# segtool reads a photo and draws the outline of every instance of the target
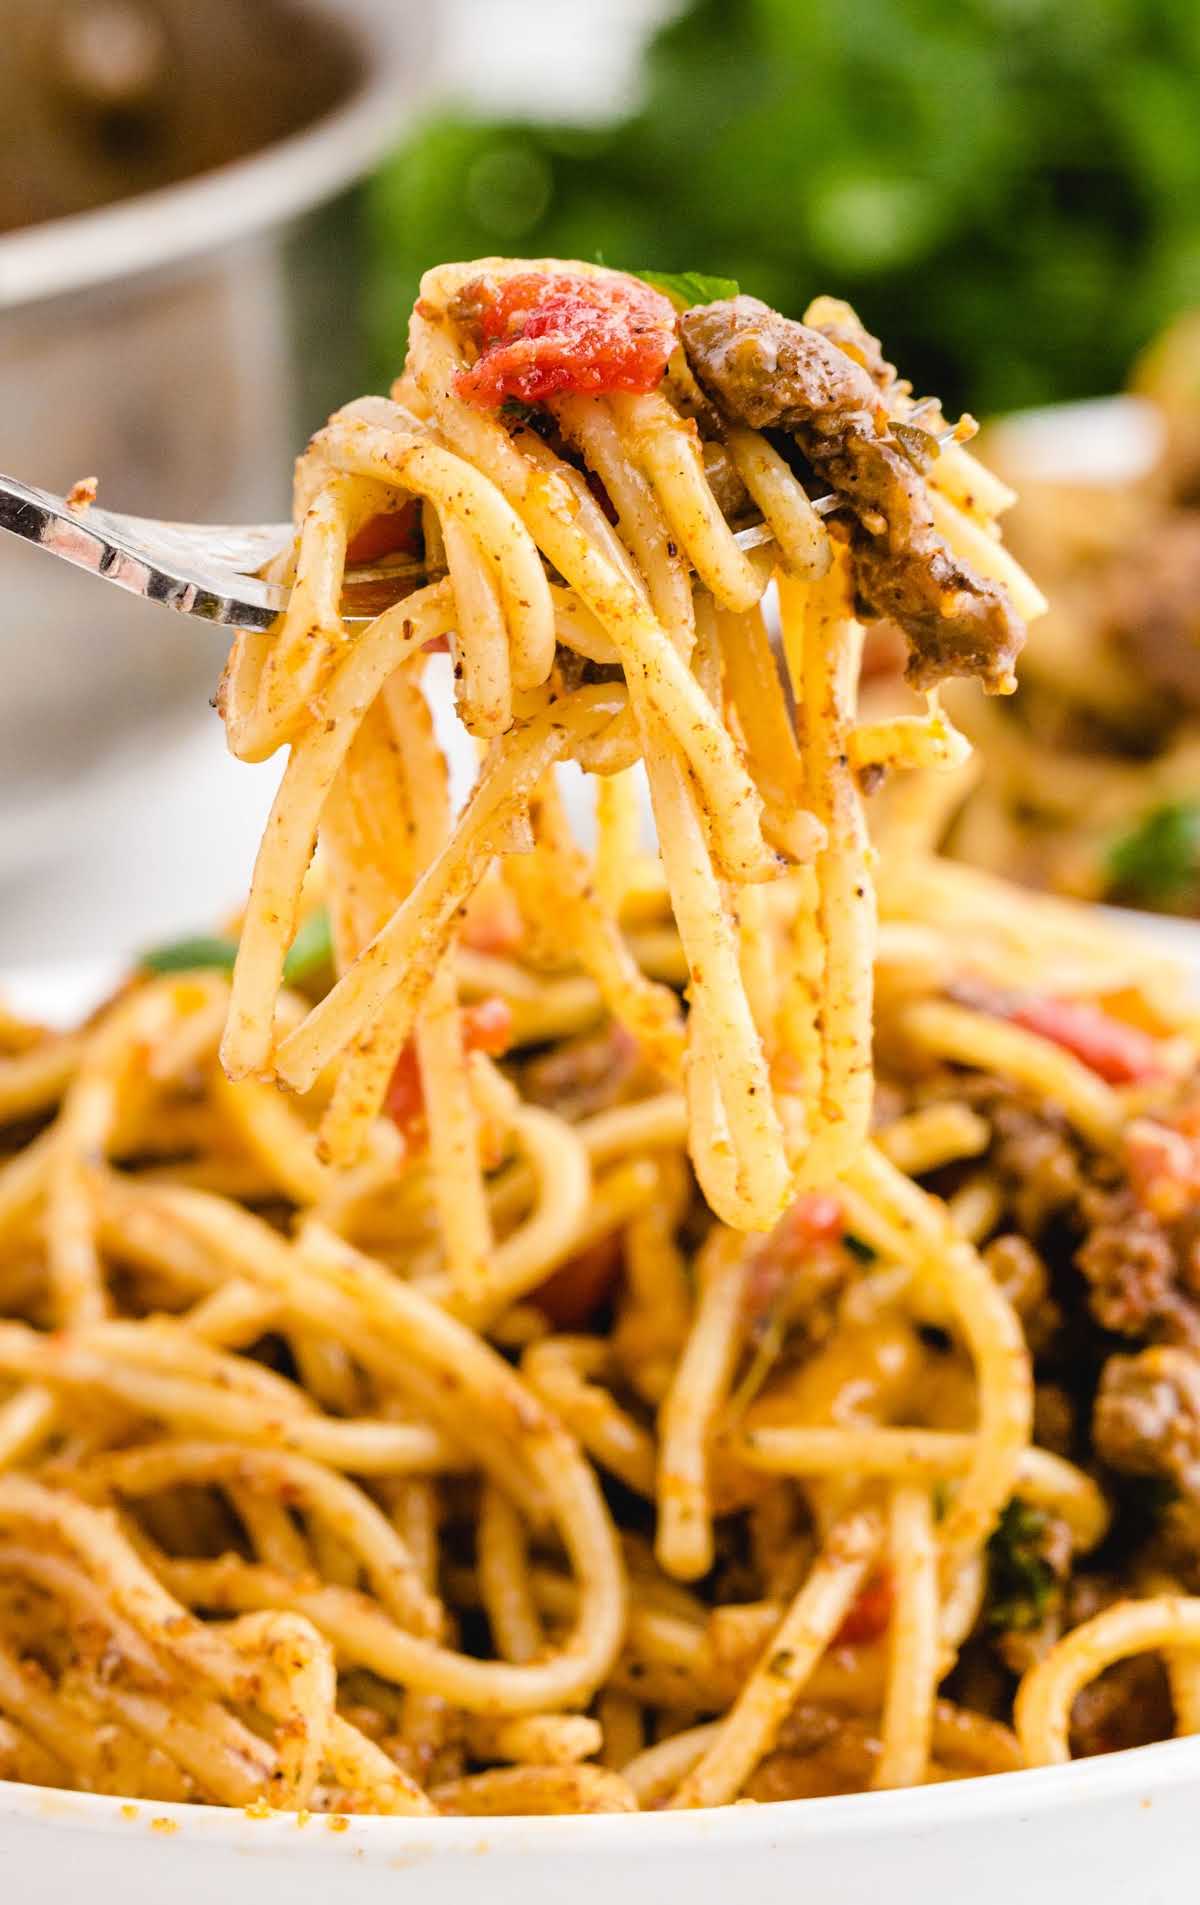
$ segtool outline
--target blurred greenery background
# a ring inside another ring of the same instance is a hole
[[[717,271],[794,314],[820,289],[850,298],[917,386],[982,412],[1111,390],[1123,383],[1132,356],[1167,316],[1200,298],[1200,0],[695,0],[653,40],[647,55],[642,105],[633,114],[600,129],[556,124],[553,97],[537,119],[489,121],[447,110],[424,126],[376,180],[370,204],[373,260],[369,307],[376,380],[384,385],[403,357],[406,318],[421,270],[433,261],[498,252],[594,257],[615,265]]]

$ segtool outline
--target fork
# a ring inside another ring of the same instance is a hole
[[[287,607],[290,587],[262,579],[259,572],[294,542],[294,524],[216,525],[173,522],[118,513],[93,505],[83,506],[0,473],[0,527],[55,556],[135,595],[208,622],[248,630],[269,631]],[[369,622],[403,592],[405,584],[424,579],[424,566],[414,558],[396,557],[345,568],[343,618],[349,624]],[[772,540],[771,530],[763,522],[737,532],[736,540],[745,548]],[[837,498],[821,499],[815,507],[836,507]]]
[[[248,630],[269,631],[287,607],[290,587],[263,579],[260,572],[293,543],[293,524],[211,525],[166,521],[124,514],[70,500],[0,473],[0,528],[133,594],[207,622]],[[415,558],[399,556],[346,567],[342,611],[346,623],[367,623],[406,591],[403,585],[424,579],[424,565]],[[770,526],[760,521],[736,531],[733,539],[745,550],[774,540]],[[841,507],[845,499],[831,493],[812,500],[815,513],[825,517]],[[940,445],[953,440],[957,433],[949,429],[935,438]]]
[[[162,521],[80,504],[0,474],[0,527],[65,561],[137,595],[208,622],[250,630],[270,630],[287,606],[289,587],[264,580],[258,572],[293,543],[293,524],[213,525]],[[413,559],[400,558],[347,569],[347,621],[367,621],[383,607],[360,599],[365,589],[401,584],[425,573]],[[391,599],[403,591],[393,586]]]

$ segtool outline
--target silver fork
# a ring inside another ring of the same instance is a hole
[[[213,525],[173,522],[122,514],[92,504],[82,505],[0,473],[0,528],[133,594],[211,623],[252,630],[270,630],[287,605],[290,588],[263,579],[260,572],[293,541],[293,524]],[[346,567],[343,619],[354,624],[369,621],[425,572],[415,558],[387,557],[374,563]],[[764,521],[736,531],[735,539],[744,550],[773,541],[772,531]],[[832,493],[813,500],[814,512],[825,517],[840,508],[845,500]],[[954,439],[955,431],[947,430],[936,438],[941,445]]]
[[[132,593],[205,621],[243,629],[269,631],[288,604],[289,587],[261,579],[260,571],[293,542],[293,524],[215,525],[173,522],[122,514],[94,505],[72,504],[62,497],[0,474],[0,526],[52,555]],[[418,560],[400,557],[346,567],[343,617],[349,623],[367,623],[425,571]],[[772,540],[769,527],[761,523],[738,532],[736,540],[745,548]],[[816,504],[823,513],[838,502],[829,496]]]
[[[122,514],[93,505],[84,507],[6,475],[0,475],[0,526],[65,561],[137,595],[206,621],[246,629],[269,630],[287,605],[290,588],[263,580],[258,572],[292,543],[292,524],[212,525],[171,522]],[[348,586],[403,582],[424,573],[416,561],[400,559],[347,570]],[[347,620],[366,621],[379,607],[356,609],[351,601]]]

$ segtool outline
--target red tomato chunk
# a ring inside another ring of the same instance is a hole
[[[556,1329],[582,1330],[612,1298],[623,1269],[624,1249],[621,1233],[615,1232],[600,1239],[570,1259],[533,1293],[532,1300]]]
[[[393,554],[417,555],[419,551],[420,529],[420,505],[418,499],[410,498],[399,509],[383,512],[368,519],[350,539],[346,554],[347,563],[371,563]]]
[[[1061,1046],[1112,1085],[1140,1082],[1163,1072],[1156,1041],[1142,1030],[1117,1019],[1092,1004],[1058,999],[1032,997],[1019,1002],[1008,1014],[1012,1022]]]
[[[563,273],[524,273],[496,281],[482,279],[465,291],[464,298],[478,309],[479,360],[457,377],[457,394],[481,408],[496,409],[509,399],[532,404],[563,393],[649,392],[659,384],[675,342],[676,312],[669,299],[638,279]]]
[[[894,1598],[893,1584],[889,1573],[880,1573],[869,1579],[850,1608],[835,1637],[834,1645],[854,1645],[870,1643],[879,1639],[887,1629],[891,1618]]]
[[[403,1049],[394,1069],[384,1102],[384,1110],[407,1139],[414,1140],[424,1119],[424,1104],[418,1057],[414,1041],[410,1039]],[[495,1057],[505,1051],[511,1039],[512,1021],[510,1009],[502,999],[494,997],[463,1008],[460,1018],[465,1051],[478,1050]]]
[[[752,1330],[758,1328],[771,1313],[788,1284],[805,1271],[812,1271],[815,1259],[825,1257],[841,1245],[844,1226],[842,1208],[837,1198],[823,1192],[809,1192],[798,1197],[754,1251],[748,1274],[743,1318]]]

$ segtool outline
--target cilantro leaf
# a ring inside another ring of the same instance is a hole
[[[521,423],[533,425],[538,421],[540,413],[531,405],[517,398],[508,396],[500,406],[500,415]]]
[[[150,949],[142,954],[139,963],[141,970],[157,974],[168,974],[199,970],[232,971],[237,955],[238,943],[233,937],[214,935],[193,935]],[[284,967],[284,982],[293,985],[302,985],[325,974],[332,964],[332,942],[330,920],[324,907],[314,910],[302,924],[288,953]]]
[[[144,952],[140,960],[141,969],[159,974],[169,974],[203,969],[232,970],[237,951],[237,941],[226,937],[197,935],[184,938]]]
[[[1125,898],[1159,906],[1187,898],[1200,879],[1200,802],[1181,800],[1154,808],[1129,832],[1119,837],[1109,849],[1108,872],[1114,890]]]
[[[739,292],[738,282],[732,279],[695,272],[668,273],[647,269],[638,269],[632,274],[663,292],[681,309],[737,296]]]
[[[284,982],[290,985],[301,985],[322,974],[332,966],[333,954],[331,925],[328,911],[322,906],[313,911],[301,925],[286,958],[283,971]]]
[[[1058,1587],[1058,1574],[1045,1552],[1047,1517],[1039,1510],[1015,1498],[1008,1503],[988,1544],[989,1581],[987,1623],[993,1629],[1026,1631],[1039,1625],[1050,1607]]]

